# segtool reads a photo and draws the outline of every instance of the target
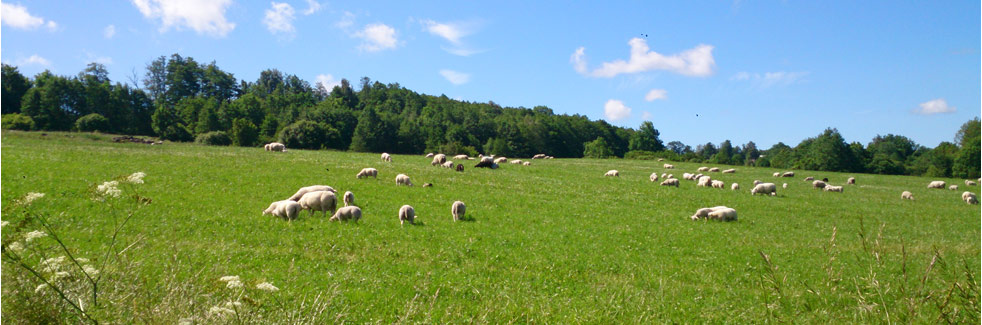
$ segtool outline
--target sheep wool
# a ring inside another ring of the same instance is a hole
[[[328,221],[357,221],[361,218],[362,212],[360,208],[356,206],[347,206],[338,209]]]
[[[931,181],[927,186],[927,188],[942,189],[944,189],[946,185],[947,184],[943,181]]]
[[[366,178],[369,177],[377,178],[378,172],[378,170],[374,168],[363,168],[357,175],[356,173],[356,178],[360,179],[364,177]]]
[[[464,203],[461,201],[455,201],[452,205],[451,209],[453,220],[456,221],[462,220],[465,216],[466,211],[466,207]]]
[[[652,182],[653,182],[657,181],[659,177],[657,173],[653,173],[649,176],[649,180]]]
[[[395,179],[397,185],[413,186],[411,185],[413,185],[410,179],[410,177],[404,174],[398,174]]]
[[[343,201],[345,206],[349,206],[354,205],[354,196],[352,192],[350,191],[346,191],[343,196]]]
[[[400,219],[400,224],[404,224],[406,221],[410,224],[414,224],[415,214],[414,208],[409,205],[403,205],[400,209],[398,213],[399,221]]]
[[[975,193],[967,191],[962,194],[962,200],[968,204],[973,204],[971,205],[979,204],[979,201]]]
[[[390,155],[387,153],[382,153],[381,156],[381,160],[385,162],[392,162],[392,160],[391,155]]]
[[[289,200],[285,200],[281,201],[272,202],[267,209],[263,211],[263,215],[271,214],[274,216],[282,218],[288,220],[292,220],[297,218],[301,209],[301,207],[299,203]]]
[[[329,186],[323,185],[314,185],[300,188],[295,194],[287,199],[293,201],[297,201],[305,194],[309,192],[321,191],[325,191],[336,192],[336,190]]]
[[[659,184],[662,186],[672,186],[679,187],[679,181],[678,179],[670,178],[665,180]]]
[[[613,177],[619,177],[619,172],[616,170],[610,170],[604,174],[604,176]]]
[[[754,186],[751,191],[751,195],[760,194],[769,194],[773,196],[776,195],[776,191],[777,187],[774,183],[761,183]]]
[[[731,184],[731,190],[738,190],[740,187],[738,183],[735,183]]]
[[[298,202],[302,210],[310,210],[310,214],[312,217],[315,211],[321,211],[325,218],[329,210],[332,215],[336,207],[336,197],[334,192],[326,191],[315,191],[304,194]]]
[[[903,191],[905,192],[902,192],[901,199],[904,200],[914,200],[914,198],[911,192],[907,191]]]

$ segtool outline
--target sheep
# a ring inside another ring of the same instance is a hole
[[[373,168],[363,168],[357,175],[356,173],[356,178],[360,179],[364,177],[366,178],[368,177],[372,177],[377,179],[378,171],[377,169]]]
[[[657,181],[659,177],[657,173],[653,173],[649,176],[649,180],[652,182],[653,182]]]
[[[504,157],[494,158],[494,163],[498,163],[500,164],[508,161],[508,158]]]
[[[421,186],[425,188],[427,187],[431,187],[434,185],[431,183],[425,183]]]
[[[979,204],[979,201],[975,193],[966,191],[962,195],[962,200],[968,204],[975,205],[975,204]]]
[[[667,173],[666,175],[666,173],[662,173],[661,176],[661,178],[666,178]]]
[[[434,157],[435,154],[433,153],[429,153],[425,155],[425,158],[430,158]]]
[[[950,190],[954,190],[952,191],[958,190],[958,185],[951,185],[947,188]]]
[[[265,150],[268,151],[285,152],[286,148],[284,144],[276,142],[274,142],[264,145]]]
[[[907,200],[914,200],[914,198],[911,192],[907,191],[903,191],[901,197],[902,200],[906,199]]]
[[[458,221],[463,219],[465,216],[466,207],[464,203],[461,201],[455,201],[452,205],[451,210],[452,216],[454,221]]]
[[[338,209],[328,221],[357,221],[362,217],[362,212],[360,208],[356,206],[346,206]]]
[[[384,162],[392,162],[392,160],[391,156],[387,153],[382,153],[381,156],[381,160]]]
[[[775,172],[774,174],[773,172],[773,177],[780,177],[781,173],[779,172]]]
[[[709,169],[709,172],[720,172],[720,168],[716,167],[713,167]]]
[[[692,220],[705,219],[709,218],[709,217],[712,212],[731,208],[729,208],[725,206],[715,206],[717,207],[706,208],[702,208],[697,210],[694,215],[689,218]]]
[[[298,202],[303,210],[310,210],[310,214],[312,217],[315,211],[322,211],[325,218],[329,210],[332,214],[336,208],[336,196],[334,192],[326,191],[316,191],[304,194]]]
[[[669,174],[664,178],[669,179],[673,179],[675,178],[673,174]]]
[[[657,161],[660,162],[664,161],[664,158],[658,158]]]
[[[705,187],[709,187],[711,184],[711,177],[709,176],[702,176],[704,177],[700,177],[698,180],[697,186]]]
[[[452,161],[447,161],[442,164],[442,167],[446,168],[453,169],[454,165],[454,162]]]
[[[556,157],[552,156],[546,156],[545,159],[553,159]]]
[[[788,171],[790,172],[786,172],[782,174],[781,173],[781,177],[794,177],[795,174],[796,173]]]
[[[965,180],[964,182],[966,186],[975,186],[977,185],[976,182],[969,180]]]
[[[414,224],[415,214],[414,208],[409,205],[403,205],[399,210],[398,215],[400,222],[400,224],[404,224],[404,222],[408,222],[412,225]]]
[[[751,191],[751,195],[760,194],[769,194],[772,196],[776,196],[776,190],[777,186],[773,183],[761,183],[754,186]]]
[[[677,179],[672,178],[670,179],[666,179],[662,182],[659,184],[662,186],[672,186],[679,187],[679,180]]]
[[[604,176],[611,177],[619,177],[619,172],[616,170],[610,170],[604,174]]]
[[[343,195],[343,200],[344,206],[350,206],[354,205],[354,196],[352,192],[350,191],[346,191]]]
[[[694,175],[690,173],[683,173],[683,179],[690,180],[694,180]]]
[[[786,189],[788,186],[788,184],[787,183],[783,183],[782,188]]]
[[[827,186],[827,183],[824,182],[820,180],[814,180],[812,184],[814,188],[823,189]]]
[[[458,164],[456,167],[456,171],[461,172],[465,171],[464,170],[464,165],[462,164]]]
[[[708,167],[702,166],[704,167],[700,167],[696,170],[699,172],[705,172],[709,170],[709,167]]]
[[[526,161],[527,162],[523,162],[522,165],[525,166],[530,166],[531,164],[530,162]]]
[[[470,157],[468,155],[464,154],[461,154],[454,156],[453,159],[460,160],[466,160]],[[483,157],[482,158],[483,160]]]
[[[674,169],[674,166],[670,164],[663,164],[663,168],[668,169]]]
[[[713,188],[717,188],[722,189],[725,187],[725,183],[722,181],[716,180],[712,180],[711,184]]]
[[[704,175],[700,173],[700,174],[693,175],[692,178],[693,181],[697,181],[700,178],[704,176],[706,175]]]
[[[329,186],[323,185],[314,185],[300,188],[295,194],[287,200],[294,201],[298,201],[305,194],[309,192],[321,191],[325,191],[336,192],[336,190]]]
[[[446,160],[446,155],[442,154],[437,154],[433,156],[433,161],[432,159],[431,165],[434,166],[442,165]]]
[[[397,185],[413,186],[412,181],[411,183],[410,177],[404,174],[398,174],[395,179]]]
[[[839,186],[827,185],[823,188],[824,191],[831,192],[843,192],[843,186]]]
[[[853,177],[849,177],[846,182],[846,184],[851,185],[855,185],[855,178]]]
[[[515,159],[508,162],[511,164],[522,164],[523,162],[523,161],[519,159]]]
[[[731,184],[731,190],[739,190],[740,187],[738,183],[735,183]]]
[[[762,183],[760,180],[754,180],[753,182],[753,186],[755,186]]]
[[[734,169],[725,169],[727,170],[723,170],[722,173],[734,173],[737,171]]]
[[[545,159],[547,156],[545,154],[541,154],[541,153],[533,156],[532,159]]]
[[[732,208],[725,207],[723,208],[714,210],[708,214],[709,219],[715,220],[726,221],[733,221],[737,220],[737,214],[736,210]]]
[[[931,188],[942,189],[946,186],[946,183],[943,181],[931,181],[927,186],[927,188]]]
[[[803,181],[814,181],[814,177],[808,176],[810,177],[805,177]]]
[[[297,218],[301,209],[301,207],[299,203],[289,200],[285,200],[281,201],[277,201],[270,204],[268,208],[263,211],[263,215],[271,214],[274,216],[282,218],[288,220],[292,220]]]

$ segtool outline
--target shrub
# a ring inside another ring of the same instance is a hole
[[[589,158],[608,158],[614,156],[614,152],[607,142],[603,137],[599,137],[593,141],[584,143],[584,157]]]
[[[234,119],[231,131],[232,135],[232,142],[238,146],[252,146],[256,144],[259,135],[257,127],[251,122],[243,118]]]
[[[660,157],[658,155],[656,152],[641,150],[633,150],[626,153],[624,157],[625,159],[646,160],[654,160]]]
[[[106,132],[110,130],[110,124],[109,120],[105,117],[97,113],[93,113],[83,116],[76,120],[75,125],[76,130],[80,132]]]
[[[7,114],[3,116],[1,124],[3,129],[20,130],[28,131],[34,129],[35,123],[31,117],[21,114],[15,113],[13,114]]]
[[[304,149],[320,149],[324,144],[326,137],[326,129],[322,124],[307,120],[301,120],[289,125],[282,130],[279,137],[280,142],[289,148]]]
[[[223,146],[227,146],[232,144],[232,140],[225,132],[221,131],[213,131],[198,135],[195,140],[196,144],[197,143],[208,145]]]

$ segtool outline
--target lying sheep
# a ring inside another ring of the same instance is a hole
[[[702,208],[697,210],[694,215],[690,216],[691,220],[707,219],[720,220],[727,221],[736,220],[736,214],[734,209],[724,206],[715,206],[717,207],[706,208]],[[722,214],[718,214],[714,216],[713,213],[718,211],[728,211]],[[733,210],[731,213],[727,210]],[[732,217],[727,217],[728,215],[732,215]]]
[[[722,189],[725,187],[725,183],[722,181],[716,180],[712,180],[711,185],[713,188],[717,188]]]
[[[788,171],[790,172],[786,172],[782,174],[781,173],[781,177],[794,177],[795,174],[796,173]]]
[[[966,186],[975,186],[977,185],[976,182],[969,180],[965,180],[964,182]]]
[[[356,173],[356,178],[360,179],[364,177],[366,178],[369,177],[377,178],[378,172],[378,170],[374,168],[363,168],[357,175]]]
[[[947,188],[950,190],[958,190],[958,185],[951,185]]]
[[[532,159],[545,159],[547,156],[545,154],[541,154],[541,153],[533,156]]]
[[[760,194],[770,194],[771,196],[775,196],[777,187],[774,183],[761,183],[754,186],[751,191],[751,195]]]
[[[454,162],[452,161],[447,161],[442,164],[442,167],[446,168],[453,169],[454,165]]]
[[[927,186],[927,188],[943,189],[946,185],[947,184],[943,181],[931,181]]]
[[[435,154],[433,153],[429,153],[427,154],[426,154],[425,158],[430,158],[434,157]]]
[[[263,215],[271,214],[274,216],[282,218],[288,220],[292,220],[297,218],[301,210],[301,207],[299,203],[289,200],[285,200],[281,201],[277,201],[270,204],[268,208],[263,211]]]
[[[804,181],[814,181],[814,177],[809,176],[809,177],[804,178]]]
[[[695,179],[694,176],[696,175],[689,173],[683,173],[683,179],[689,180],[693,180]]]
[[[668,169],[674,169],[674,166],[670,164],[663,164],[663,168]]]
[[[336,208],[336,196],[334,192],[326,191],[316,191],[304,194],[298,202],[303,210],[309,210],[312,217],[315,211],[322,211],[325,218],[329,210],[332,214]]]
[[[779,172],[775,172],[774,174],[773,172],[773,177],[780,177],[781,175],[781,173]]]
[[[381,160],[385,162],[392,162],[392,160],[391,156],[387,153],[382,153],[381,156]]]
[[[298,201],[303,195],[309,192],[321,191],[325,191],[336,192],[336,190],[329,186],[323,185],[314,185],[300,188],[295,194],[291,196],[288,200],[294,201]]]
[[[452,205],[451,210],[453,218],[454,221],[458,221],[463,219],[465,216],[466,207],[464,203],[461,201],[455,201]]]
[[[658,178],[659,178],[657,173],[653,173],[649,176],[649,180],[652,182],[654,182],[658,180]]]
[[[738,190],[740,187],[738,183],[735,183],[731,184],[731,190]]]
[[[397,185],[413,186],[412,181],[411,183],[410,177],[404,174],[398,174],[395,179]]]
[[[697,186],[704,187],[709,187],[711,184],[711,177],[709,176],[703,176],[698,179],[698,181]]]
[[[672,186],[679,187],[679,180],[677,179],[672,178],[670,179],[665,179],[662,183],[661,181],[660,185],[665,186]]]
[[[700,167],[696,170],[699,172],[705,172],[709,170],[709,167],[708,167],[702,166],[704,167]]]
[[[350,191],[346,191],[343,195],[343,202],[345,206],[350,206],[354,205],[354,196],[352,192]]]
[[[519,159],[515,159],[508,162],[511,164],[522,164],[523,162],[523,161]]]
[[[619,172],[616,170],[610,170],[604,174],[604,176],[609,177],[619,177]]]
[[[522,165],[525,166],[530,166],[531,164],[530,162],[526,161],[527,162],[523,162]]]
[[[971,205],[979,204],[979,201],[975,193],[966,191],[962,195],[962,200],[968,204],[973,204]]]
[[[855,185],[855,178],[853,177],[849,177],[846,182],[846,184],[851,185]]]
[[[284,144],[276,142],[273,142],[268,144],[264,145],[264,149],[267,151],[284,152],[286,151],[286,148]]]
[[[737,171],[734,169],[725,169],[727,170],[723,170],[722,173],[734,173]]]
[[[839,186],[827,185],[823,188],[824,191],[831,192],[843,192],[843,186]]]
[[[464,154],[461,154],[454,156],[453,159],[460,160],[466,160],[470,157],[468,155]],[[483,157],[482,158],[483,160]]]
[[[338,209],[328,221],[357,221],[362,217],[362,212],[360,208],[356,206],[346,206]]]
[[[713,220],[726,221],[733,221],[737,220],[737,214],[736,210],[732,208],[725,207],[723,208],[714,210],[709,213],[709,219]]]
[[[827,185],[828,184],[820,180],[816,180],[812,182],[814,188],[822,189],[826,187]]]
[[[754,180],[753,182],[753,186],[755,186],[762,183],[762,182],[758,180]]]
[[[445,161],[446,163],[446,155],[442,154],[437,154],[433,156],[433,159],[431,163],[432,166],[437,166],[442,165]]]
[[[398,216],[401,224],[408,221],[411,225],[414,224],[415,214],[414,208],[409,205],[403,205],[398,212]]]
[[[495,163],[499,163],[500,164],[508,161],[509,160],[505,157],[498,157],[500,158],[495,158],[493,162]]]
[[[904,199],[909,200],[914,200],[914,198],[911,192],[907,191],[903,191],[905,192],[902,192],[901,199],[904,200]]]
[[[709,172],[720,172],[720,168],[716,167],[713,167],[709,169]]]

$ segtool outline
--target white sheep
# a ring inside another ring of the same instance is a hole
[[[815,180],[814,177],[808,176],[810,177],[806,177],[805,176],[804,181],[813,181]]]
[[[675,168],[674,165],[668,164],[663,164],[663,168],[668,169],[673,169]]]
[[[664,159],[662,158],[658,158],[657,161],[660,162],[664,161]]]
[[[849,177],[846,182],[846,184],[851,185],[855,185],[855,178],[853,177]]]
[[[711,177],[709,176],[703,176],[704,177],[700,177],[698,180],[697,186],[706,187],[712,186],[711,185]]]
[[[337,202],[335,193],[328,191],[316,191],[314,192],[309,192],[303,195],[298,202],[303,210],[309,210],[311,217],[314,213],[314,211],[322,211],[325,218],[329,210],[333,214]]]
[[[823,188],[824,191],[833,192],[843,192],[843,186],[839,186],[827,185]]]
[[[690,173],[683,173],[683,179],[690,180],[694,180],[694,175]]]
[[[456,221],[462,220],[465,216],[466,208],[465,204],[461,201],[456,201],[452,203],[451,211],[453,218],[453,220]]]
[[[442,164],[442,167],[446,168],[453,169],[454,165],[454,162],[452,161],[447,161]]]
[[[717,188],[721,189],[725,188],[725,184],[723,181],[717,180],[712,180],[711,184],[713,188]]]
[[[781,177],[794,177],[795,174],[796,173],[788,171],[790,172],[786,172],[782,174],[781,173]]]
[[[709,167],[708,167],[702,166],[704,167],[700,167],[696,170],[699,172],[707,172],[709,169]]]
[[[774,174],[773,172],[773,177],[777,177],[781,176],[781,173],[779,172],[775,172]]]
[[[360,179],[364,177],[366,178],[369,177],[377,178],[378,172],[378,170],[374,168],[363,168],[357,175],[356,173],[356,178]]]
[[[446,155],[442,154],[437,154],[433,156],[433,159],[431,163],[432,166],[438,166],[443,164],[446,160]]]
[[[271,214],[274,216],[289,220],[292,220],[297,218],[301,209],[301,207],[299,203],[289,200],[284,200],[282,201],[277,201],[270,204],[268,208],[263,211],[263,215]]]
[[[975,186],[977,185],[976,182],[969,180],[965,180],[964,182],[966,186]]]
[[[398,212],[398,216],[401,224],[405,222],[409,222],[410,224],[414,224],[415,214],[414,208],[409,205],[403,205]]]
[[[508,161],[508,158],[504,157],[494,158],[494,163],[496,163],[500,164]]]
[[[734,169],[725,169],[727,170],[723,170],[722,173],[734,173],[737,171]]]
[[[717,206],[715,207],[698,209],[695,214],[690,217],[691,220],[707,219],[710,217],[710,213],[721,210],[726,209],[731,209],[725,206]]]
[[[716,167],[713,167],[709,169],[709,172],[720,172],[720,168]]]
[[[813,187],[816,188],[820,189],[824,189],[827,185],[824,181],[819,180],[815,180],[814,182],[813,180]]]
[[[979,201],[975,193],[967,191],[962,194],[962,200],[968,204],[973,204],[971,205],[979,204]]]
[[[295,194],[291,196],[288,200],[294,201],[298,201],[303,195],[309,192],[321,191],[325,191],[336,192],[336,190],[329,186],[323,185],[314,185],[300,188]]]
[[[268,151],[285,152],[286,148],[284,144],[276,142],[274,142],[264,145],[265,150]]]
[[[461,154],[454,156],[453,159],[460,160],[466,160],[470,157],[468,155],[464,154]],[[482,158],[483,160],[483,157]]]
[[[522,164],[523,162],[523,161],[519,159],[515,159],[508,162],[511,164]]]
[[[788,186],[788,184],[787,183],[783,183],[782,188],[786,189]]]
[[[739,190],[740,187],[738,183],[735,183],[731,184],[731,190]]]
[[[666,175],[666,173],[662,173],[661,176],[661,178],[666,178],[667,173]]]
[[[760,180],[754,180],[753,182],[753,186],[755,186],[762,183]]]
[[[544,159],[548,156],[540,153],[533,156],[532,159]]]
[[[523,162],[522,165],[525,166],[530,166],[531,164],[531,162],[525,161],[527,162]]]
[[[716,209],[709,213],[709,219],[713,220],[728,221],[733,221],[737,220],[737,213],[735,209],[726,207],[726,208]]]
[[[391,155],[390,155],[387,153],[382,153],[381,156],[381,160],[385,162],[392,162],[392,160]]]
[[[616,170],[610,170],[604,174],[604,176],[611,177],[619,177],[619,172]]]
[[[669,179],[673,179],[675,178],[673,174],[669,174],[664,178]]]
[[[679,187],[679,180],[677,179],[672,178],[668,179],[665,179],[662,183],[661,181],[660,185],[665,186],[672,186]]]
[[[412,181],[411,183],[410,177],[404,174],[398,174],[395,179],[397,185],[413,186]]]
[[[653,173],[649,176],[649,180],[652,182],[653,182],[657,181],[659,177],[657,173]]]
[[[911,192],[907,191],[903,191],[901,197],[902,200],[906,199],[907,200],[914,200],[914,198]]]
[[[761,183],[754,186],[751,191],[751,195],[760,194],[769,194],[775,197],[777,186],[773,183]]]
[[[700,178],[704,176],[706,175],[704,175],[700,173],[700,174],[693,175],[691,180],[696,181]]]
[[[950,190],[958,190],[958,185],[951,185],[947,188]]]
[[[356,206],[346,206],[338,209],[328,221],[357,221],[362,217],[362,212],[360,208]]]
[[[346,191],[343,195],[343,201],[345,206],[350,206],[354,205],[354,196],[352,192],[350,191]]]
[[[434,157],[435,154],[433,153],[429,153],[425,155],[425,158],[430,158]]]
[[[932,188],[941,189],[945,188],[946,184],[944,181],[931,181],[927,186],[927,188]]]

